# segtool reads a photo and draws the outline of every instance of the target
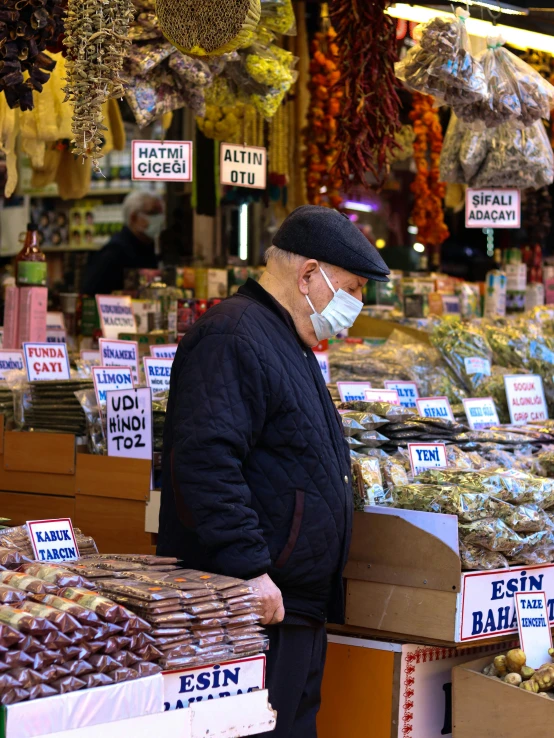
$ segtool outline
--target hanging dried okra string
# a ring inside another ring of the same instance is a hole
[[[69,0],[66,23],[64,44],[67,50],[66,100],[70,101],[74,107],[72,131],[74,136],[73,143],[73,154],[91,159],[94,167],[99,170],[98,159],[102,157],[103,133],[107,128],[103,125],[102,105],[109,99],[123,97],[124,89],[121,74],[124,59],[130,43],[129,28],[134,12],[130,0]]]

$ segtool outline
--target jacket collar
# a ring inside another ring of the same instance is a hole
[[[248,278],[247,282],[237,290],[237,294],[245,296],[261,304],[272,312],[285,323],[287,327],[291,330],[303,350],[305,350],[306,346],[298,334],[291,316],[289,312],[268,292],[257,282],[251,278]]]

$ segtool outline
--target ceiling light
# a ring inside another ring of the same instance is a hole
[[[488,2],[484,0],[464,0],[464,4],[471,6],[480,6],[492,11],[503,13],[509,15],[529,15],[529,10],[526,8],[515,6],[503,3]]]
[[[413,235],[417,235],[418,233],[418,227],[414,225],[409,225],[407,230],[409,231],[407,232]]]
[[[344,205],[345,209],[358,211],[363,212],[373,212],[374,208],[371,204],[367,203],[363,203],[350,201],[346,201]]]
[[[376,248],[381,249],[382,249],[386,246],[386,242],[384,239],[380,238],[376,240],[375,243]]]
[[[491,35],[501,35],[505,42],[510,45],[524,50],[531,49],[554,54],[554,37],[544,34],[508,26],[501,24],[494,25],[490,22],[470,17],[464,22],[469,34],[477,37],[486,38]],[[424,23],[436,17],[445,17],[452,18],[452,13],[441,11],[428,7],[403,3],[397,3],[384,11],[391,16],[418,23]]]
[[[415,244],[414,242],[413,248],[416,252],[421,253],[423,253],[425,250],[425,246],[422,244],[418,242],[416,242]]]

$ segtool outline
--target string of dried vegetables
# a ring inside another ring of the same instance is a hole
[[[440,181],[439,168],[443,139],[440,121],[436,110],[433,106],[433,98],[419,93],[413,93],[413,107],[409,117],[413,123],[415,138],[413,147],[417,173],[411,188],[415,196],[411,219],[418,229],[418,241],[433,248],[434,254],[450,234],[444,220],[443,201],[447,186]]]
[[[326,205],[336,208],[340,207],[342,200],[339,191],[342,185],[342,179],[334,165],[339,152],[339,144],[337,136],[343,91],[338,84],[341,76],[338,70],[339,50],[335,40],[337,34],[327,20],[326,27],[316,34],[311,46],[310,77],[308,88],[310,92],[310,106],[308,112],[308,123],[305,133],[306,165],[307,175],[306,181],[308,201],[315,205]]]
[[[93,166],[98,170],[98,160],[102,155],[102,132],[107,129],[103,124],[102,106],[108,99],[124,97],[124,89],[121,74],[125,57],[131,44],[129,37],[129,27],[135,11],[130,0],[69,0],[65,26],[66,67],[67,71],[65,92],[67,101],[72,102],[74,110],[72,128],[73,136],[73,154],[92,159]]]
[[[336,42],[339,50],[340,85],[344,92],[344,103],[338,127],[339,154],[335,166],[345,182],[360,183],[366,187],[366,173],[370,172],[374,177],[378,186],[382,186],[390,168],[390,154],[396,149],[395,134],[400,129],[399,110],[400,103],[397,92],[397,83],[394,72],[394,64],[397,60],[396,23],[394,19],[384,13],[389,0],[331,0],[329,7],[331,22],[337,34]]]

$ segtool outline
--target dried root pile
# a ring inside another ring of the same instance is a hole
[[[40,93],[55,66],[55,61],[43,52],[49,44],[54,43],[62,30],[62,21],[63,9],[61,0],[3,0],[0,10],[0,91],[4,91],[9,108],[33,109],[33,89]],[[28,77],[23,76],[28,71]]]
[[[74,109],[72,131],[74,136],[73,143],[73,154],[92,159],[94,168],[98,168],[98,160],[101,156],[102,132],[107,130],[103,123],[102,106],[108,99],[123,97],[124,91],[121,73],[125,56],[131,44],[129,37],[129,27],[134,11],[130,0],[69,0],[67,16],[65,22],[65,37],[64,42],[67,52],[66,100],[72,102]]]

